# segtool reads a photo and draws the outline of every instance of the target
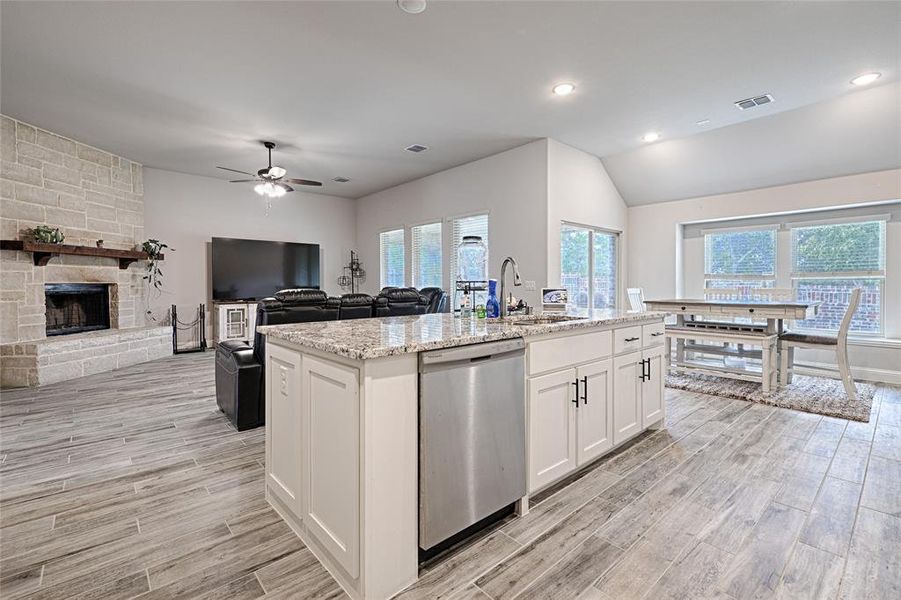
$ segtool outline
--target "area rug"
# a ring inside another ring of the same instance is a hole
[[[666,379],[666,387],[692,392],[750,401],[817,414],[859,421],[868,422],[872,404],[876,389],[874,385],[863,383],[857,383],[857,398],[854,402],[849,400],[840,381],[826,378],[795,375],[791,384],[769,393],[764,393],[759,383],[749,382],[701,374],[669,374]]]

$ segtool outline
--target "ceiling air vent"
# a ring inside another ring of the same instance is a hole
[[[734,103],[740,110],[745,110],[773,102],[774,98],[769,94],[765,94],[757,97],[741,100]]]
[[[415,153],[420,153],[424,151],[428,150],[428,147],[423,145],[418,144],[414,144],[414,145],[409,146],[404,150]]]
[[[350,179],[345,177],[339,176],[332,179],[332,181],[339,183],[346,183],[350,181]]]

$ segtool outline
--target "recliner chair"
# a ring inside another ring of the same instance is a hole
[[[427,299],[429,304],[426,313],[441,313],[448,312],[447,294],[442,288],[436,287],[426,287],[420,289],[419,293]]]
[[[374,316],[374,298],[368,294],[354,293],[352,294],[345,294],[340,297],[340,305],[338,318],[341,320],[346,319],[370,318]]]
[[[414,288],[384,288],[375,300],[374,315],[378,317],[425,314],[429,306],[429,300]]]
[[[263,425],[265,421],[265,395],[263,366],[265,361],[265,336],[255,332],[253,348],[239,340],[224,341],[217,345],[216,368],[216,393],[218,406],[228,417],[239,431]],[[340,299],[328,297],[324,291],[312,289],[290,289],[277,292],[274,298],[263,299],[257,303],[257,325],[272,325],[332,320],[338,319]]]

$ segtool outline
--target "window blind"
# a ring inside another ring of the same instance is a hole
[[[775,278],[776,260],[776,228],[730,231],[705,234],[705,279],[756,280]]]
[[[442,287],[442,222],[438,222],[411,227],[412,285],[417,288],[430,287]]]
[[[381,287],[391,286],[396,287],[404,287],[404,268],[405,264],[404,243],[404,229],[398,229],[380,233],[380,283]]]

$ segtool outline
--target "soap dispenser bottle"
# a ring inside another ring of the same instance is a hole
[[[498,318],[500,313],[500,305],[496,294],[497,280],[495,279],[489,279],[488,284],[488,298],[486,304],[487,318]]]

